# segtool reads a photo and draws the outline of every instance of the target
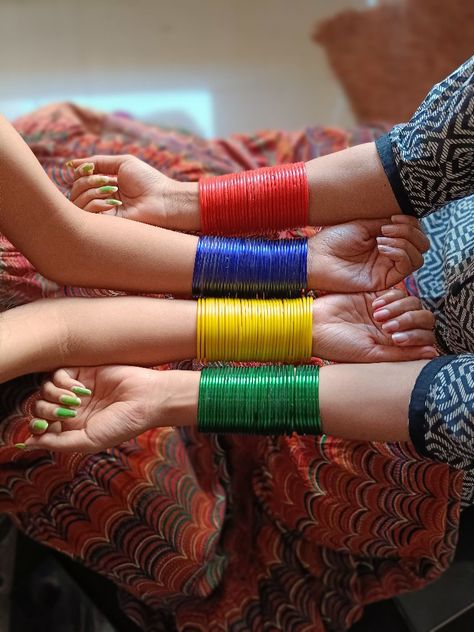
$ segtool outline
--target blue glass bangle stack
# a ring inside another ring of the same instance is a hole
[[[300,297],[307,287],[307,256],[308,246],[307,239],[277,240],[230,238],[202,236],[198,242],[193,277],[192,289],[194,297],[246,297],[267,298]]]

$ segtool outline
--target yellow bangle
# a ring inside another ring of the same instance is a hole
[[[272,299],[268,300],[246,299],[199,299],[197,311],[197,355],[199,360],[216,361],[270,361],[295,362],[310,359],[312,348],[312,309],[313,299],[309,297],[295,299]]]

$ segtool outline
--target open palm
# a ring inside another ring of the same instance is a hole
[[[428,249],[429,242],[413,218],[399,216],[397,223],[392,223],[390,219],[372,220],[361,220],[322,229],[315,237],[315,242],[312,247],[315,260],[316,276],[316,287],[321,290],[336,292],[358,292],[384,290],[396,284],[424,264],[422,253]],[[391,232],[389,237],[382,236],[382,226]]]
[[[431,358],[434,354],[434,350],[428,352],[426,346],[434,344],[434,335],[432,331],[433,318],[431,313],[425,310],[420,310],[411,314],[415,329],[411,332],[414,336],[412,346],[399,346],[394,343],[391,335],[382,329],[383,323],[374,320],[372,304],[375,299],[384,293],[362,293],[358,294],[329,294],[316,299],[313,321],[313,336],[316,356],[337,362],[352,363],[362,363],[417,360],[429,353]]]
[[[69,376],[78,382],[87,385],[93,392],[93,398],[82,397],[82,404],[77,410],[77,417],[61,421],[62,430],[68,431],[61,433],[60,449],[73,449],[81,452],[92,453],[114,446],[137,436],[151,427],[150,391],[153,387],[151,378],[153,371],[137,367],[125,366],[102,366],[62,370],[52,377],[57,384],[61,384],[62,375]],[[50,432],[37,438],[38,446],[56,450],[58,448],[47,443],[56,439]],[[44,412],[38,406],[44,406],[45,402],[37,403],[36,413],[40,415]]]

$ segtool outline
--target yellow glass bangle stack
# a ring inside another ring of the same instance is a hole
[[[199,299],[197,314],[197,355],[199,360],[214,361],[222,361],[295,362],[309,360],[312,354],[312,311],[313,299],[309,297],[294,299],[273,299],[269,300],[247,299]]]

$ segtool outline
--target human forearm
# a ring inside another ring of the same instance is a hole
[[[367,143],[308,161],[305,166],[308,180],[309,194],[309,224],[315,226],[333,225],[358,219],[384,218],[401,212],[383,168],[374,143]],[[171,226],[183,227],[183,221],[188,230],[201,230],[198,183],[183,183],[175,181],[167,198],[168,218]]]
[[[408,414],[411,394],[417,378],[427,361],[405,363],[393,363],[378,365],[335,365],[323,367],[320,371],[319,386],[319,396],[321,420],[324,433],[333,436],[352,440],[375,441],[409,441]],[[197,419],[200,373],[194,372],[171,371],[164,377],[157,375],[153,406],[155,411],[151,416],[151,425],[167,425],[172,418],[174,425],[197,425]]]
[[[359,219],[370,219],[387,217],[401,212],[385,174],[374,143],[367,143],[317,158],[306,163],[310,198],[309,216],[311,225],[332,225]]]
[[[61,366],[92,366],[100,364],[132,364],[147,366],[194,357],[196,353],[196,303],[191,301],[171,301],[140,297],[122,297],[102,299],[60,299],[39,301],[0,313],[0,354],[2,358],[0,369],[0,383],[26,373],[49,371]]]
[[[327,434],[347,439],[381,441],[409,441],[408,424],[408,412],[411,394],[417,377],[428,361],[422,360],[414,362],[354,365],[341,364],[324,367],[320,372],[320,408],[323,430]]]
[[[21,252],[27,256],[39,271],[52,280],[66,284],[137,291],[159,292],[172,291],[179,293],[190,292],[197,238],[179,234],[135,222],[125,222],[119,218],[92,215],[84,212],[67,200],[56,188],[46,175],[30,149],[7,121],[1,117],[0,122],[0,230]]]
[[[141,297],[120,297],[101,299],[66,299],[55,301],[58,320],[64,323],[67,341],[62,362],[54,365],[72,366],[106,364],[134,364],[142,366],[149,366],[196,357],[196,318],[197,304],[193,301],[166,300]]]
[[[385,311],[389,314],[381,320],[371,316],[375,295],[329,295],[313,301],[297,299],[289,302],[274,302],[250,301],[244,305],[238,301],[204,302],[199,313],[197,301],[168,300],[143,297],[87,298],[68,298],[40,301],[7,311],[0,318],[0,350],[3,360],[0,370],[0,382],[24,373],[50,370],[62,366],[96,366],[102,364],[131,364],[149,366],[196,357],[218,360],[307,360],[311,355],[332,360],[363,362],[408,361],[413,359],[433,357],[432,338],[432,321],[424,316],[431,314],[421,309],[416,299],[403,299],[403,293],[392,291],[386,294]],[[389,321],[393,331],[404,333],[406,340],[398,344],[393,342],[391,334],[383,329],[385,321]],[[288,310],[298,315],[296,328],[286,326]],[[220,316],[217,322],[212,317],[218,307]],[[279,331],[278,343],[274,338],[274,331]],[[201,335],[198,349],[198,322]],[[258,328],[252,329],[251,322]]]

